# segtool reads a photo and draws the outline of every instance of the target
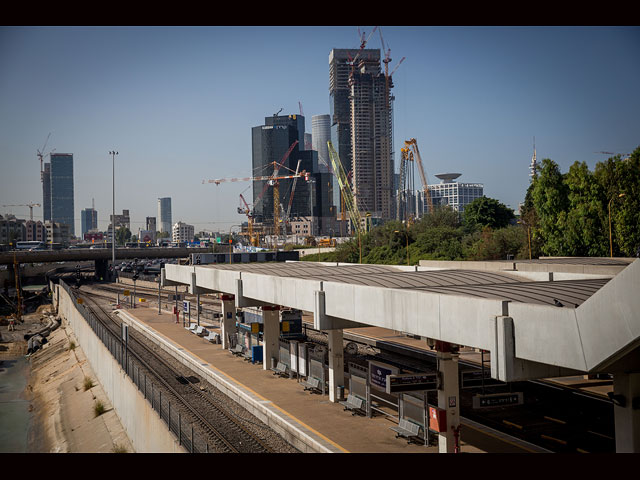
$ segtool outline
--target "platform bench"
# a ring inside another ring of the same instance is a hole
[[[323,392],[320,386],[320,380],[317,378],[313,377],[309,377],[304,381],[302,382],[304,386],[304,391],[309,391],[312,393],[323,393]]]
[[[237,355],[242,355],[244,351],[244,349],[243,345],[238,343],[231,349],[230,350],[232,354]]]
[[[412,439],[419,436],[420,431],[421,427],[419,424],[413,422],[406,419],[401,419],[397,427],[390,427],[390,429],[396,432],[396,438],[403,437],[407,439],[410,444]]]
[[[214,332],[209,332],[209,334],[208,335],[204,337],[204,339],[212,343],[216,344],[220,343],[219,340],[219,334]]]
[[[193,333],[197,327],[197,324],[195,323],[191,323],[188,327],[184,327],[184,328]]]
[[[208,334],[208,332],[203,326],[199,326],[192,332],[195,333],[197,335],[202,337]]]
[[[280,362],[278,362],[274,370],[274,371],[273,375],[286,376],[288,376],[287,367],[284,363]]]
[[[353,416],[357,414],[363,415],[365,414],[364,409],[365,400],[353,394],[349,394],[346,401],[338,402],[343,406],[345,411],[350,410]]]

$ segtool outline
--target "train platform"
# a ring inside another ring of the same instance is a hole
[[[164,343],[188,356],[201,367],[209,372],[229,389],[253,401],[256,408],[267,409],[279,424],[286,424],[289,434],[306,436],[316,446],[315,451],[342,453],[438,453],[438,447],[415,443],[409,444],[405,439],[397,438],[391,428],[397,425],[396,421],[385,415],[378,414],[371,418],[351,414],[338,403],[330,403],[328,395],[310,394],[296,378],[282,378],[263,368],[262,364],[253,364],[233,355],[219,344],[213,344],[183,328],[182,319],[176,324],[176,316],[165,310],[160,313],[152,306],[120,309],[122,317],[136,323],[138,327],[150,332]],[[461,443],[461,453],[533,453],[546,451],[477,424],[462,418]],[[218,331],[217,326],[201,320],[202,325],[213,331]]]

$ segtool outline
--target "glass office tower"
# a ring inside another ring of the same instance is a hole
[[[50,155],[50,183],[51,221],[68,225],[70,234],[75,235],[74,206],[73,158],[73,154],[56,153]]]
[[[165,197],[161,198],[158,198],[158,215],[160,230],[160,232],[166,232],[172,235],[172,221],[171,198],[169,197]]]

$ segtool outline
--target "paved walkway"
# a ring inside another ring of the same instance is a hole
[[[186,330],[182,325],[182,317],[177,325],[174,316],[164,311],[159,315],[156,307],[149,306],[125,310],[168,342],[186,350],[202,364],[206,365],[238,388],[248,392],[262,403],[267,403],[289,422],[316,438],[334,452],[371,453],[438,453],[438,448],[415,444],[407,444],[406,440],[395,437],[395,433],[389,428],[396,425],[396,421],[383,415],[377,415],[371,419],[352,415],[339,404],[330,402],[328,395],[311,394],[305,391],[302,384],[295,379],[281,378],[259,365],[254,365],[222,349],[222,345],[214,345]],[[530,445],[520,444],[493,431],[487,431],[480,426],[464,420],[461,435],[461,453],[529,453],[534,451]]]

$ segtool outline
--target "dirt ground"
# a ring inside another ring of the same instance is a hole
[[[134,452],[132,445],[114,409],[92,370],[70,327],[63,321],[60,327],[49,334],[47,343],[29,357],[30,369],[25,396],[29,399],[32,416],[28,436],[28,451],[34,453],[85,453]],[[28,333],[34,333],[47,324],[49,306],[42,306],[36,312],[24,316],[24,322],[16,324],[16,331],[9,331],[7,322],[0,319],[0,359],[9,358],[27,354],[27,342],[23,336]],[[96,406],[101,401],[104,412],[96,416]]]

